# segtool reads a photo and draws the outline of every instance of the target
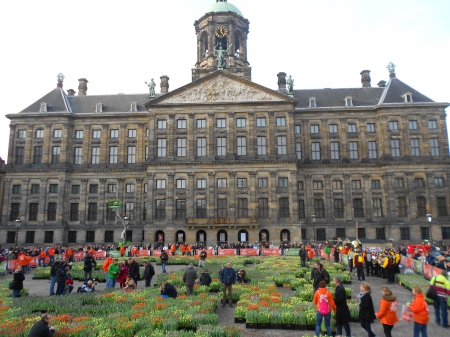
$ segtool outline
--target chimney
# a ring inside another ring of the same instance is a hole
[[[370,74],[370,70],[364,70],[359,74],[361,75],[361,79],[362,87],[371,87],[371,81]]]
[[[287,73],[281,72],[277,74],[278,80],[278,90],[284,92],[286,92],[286,74]]]
[[[68,89],[67,91],[67,95],[70,96],[74,96],[76,92],[72,89]]]
[[[80,78],[79,80],[78,78],[79,83],[78,90],[78,96],[83,95],[83,96],[87,95],[87,90],[88,90],[87,86],[88,80],[84,78]]]
[[[379,88],[380,87],[384,87],[382,88],[386,87],[386,81],[382,80],[377,84]]]
[[[170,79],[167,75],[163,75],[159,78],[161,79],[160,89],[161,87],[160,93],[163,94],[168,93],[169,91],[169,79]]]

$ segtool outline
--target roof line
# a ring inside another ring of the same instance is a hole
[[[383,92],[378,103],[378,105],[381,105],[384,100],[386,96],[392,81],[393,80],[389,80],[389,81],[386,87],[385,87]]]

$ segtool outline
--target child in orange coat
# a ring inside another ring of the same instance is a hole
[[[382,287],[382,298],[380,302],[380,310],[376,314],[376,316],[380,321],[382,323],[384,332],[386,337],[392,337],[391,333],[394,326],[397,321],[398,323],[398,318],[396,313],[397,311],[397,303],[396,296],[394,295],[389,287]]]
[[[408,302],[407,305],[413,313],[414,329],[414,337],[419,337],[422,331],[422,337],[428,337],[427,332],[427,324],[429,320],[429,313],[427,303],[420,288],[416,286],[417,287],[413,287],[412,292],[414,296],[414,301],[411,303]]]

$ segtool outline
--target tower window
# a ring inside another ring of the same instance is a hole
[[[130,112],[137,112],[137,104],[136,102],[132,102],[130,108]]]
[[[40,111],[38,112],[47,112],[47,103],[43,102],[41,103],[40,104]]]
[[[352,97],[351,96],[347,96],[345,99],[345,106],[349,107],[353,106],[352,99]]]
[[[96,106],[95,112],[98,113],[103,112],[103,104],[101,103],[97,103]]]
[[[404,99],[404,102],[413,102],[412,97],[412,93],[408,92],[403,95]]]

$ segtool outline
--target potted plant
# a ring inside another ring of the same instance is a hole
[[[246,318],[246,328],[249,329],[257,329],[258,321],[258,311],[256,310],[248,310],[246,313],[245,320]]]
[[[257,328],[260,329],[266,329],[270,328],[271,314],[270,310],[264,309],[258,311],[257,321],[258,325]]]

